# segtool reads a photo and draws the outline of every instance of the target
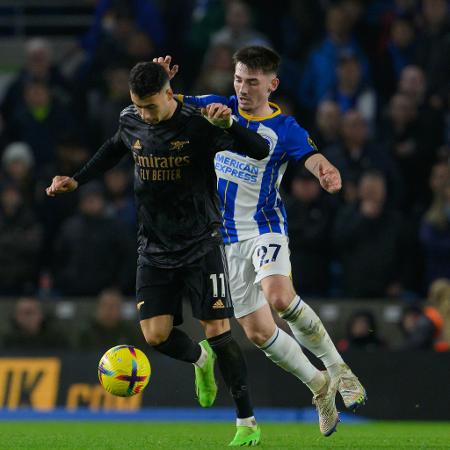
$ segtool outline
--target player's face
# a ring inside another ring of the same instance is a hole
[[[234,83],[235,92],[238,99],[238,106],[244,111],[250,114],[262,107],[267,103],[270,95],[278,87],[279,81],[274,73],[264,73],[260,70],[252,70],[243,64],[239,62],[235,66]]]
[[[169,118],[170,112],[170,101],[173,97],[173,93],[171,89],[167,88],[156,94],[147,96],[142,98],[130,91],[131,100],[137,109],[139,114],[144,122],[154,125]]]

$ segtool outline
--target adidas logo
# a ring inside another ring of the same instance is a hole
[[[221,309],[225,308],[225,306],[222,300],[223,299],[219,299],[213,304],[212,308],[215,309]]]
[[[141,150],[142,148],[142,147],[141,143],[139,139],[137,139],[134,143],[132,147],[133,149],[137,150]]]

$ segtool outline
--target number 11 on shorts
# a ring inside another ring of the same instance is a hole
[[[212,274],[211,273],[210,278],[212,282],[213,290],[213,297],[218,297],[218,279],[220,279],[221,289],[221,297],[226,297],[224,273],[219,273],[221,274]]]

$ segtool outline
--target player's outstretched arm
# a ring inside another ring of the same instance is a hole
[[[261,160],[267,157],[270,151],[267,141],[261,136],[255,132],[244,127],[232,119],[231,114],[231,109],[225,105],[220,103],[214,103],[202,108],[202,115],[213,125],[226,131],[232,138],[232,142],[225,143],[224,149],[231,148],[237,152],[242,153],[254,159]],[[218,152],[221,149],[219,144]]]
[[[340,191],[342,187],[342,182],[340,173],[338,169],[334,166],[320,153],[316,153],[309,157],[305,162],[305,166],[319,181],[323,189],[332,194],[336,193]]]
[[[54,176],[52,183],[46,190],[47,195],[53,197],[58,194],[72,192],[80,185],[100,176],[105,172],[115,166],[127,152],[127,148],[122,142],[120,138],[120,130],[118,130],[114,136],[106,141],[94,155],[73,177],[63,176]]]

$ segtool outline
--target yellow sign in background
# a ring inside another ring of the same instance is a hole
[[[59,358],[0,358],[0,408],[15,409],[22,407],[27,407],[39,410],[52,410],[56,405],[59,382],[59,377],[61,364]]]

